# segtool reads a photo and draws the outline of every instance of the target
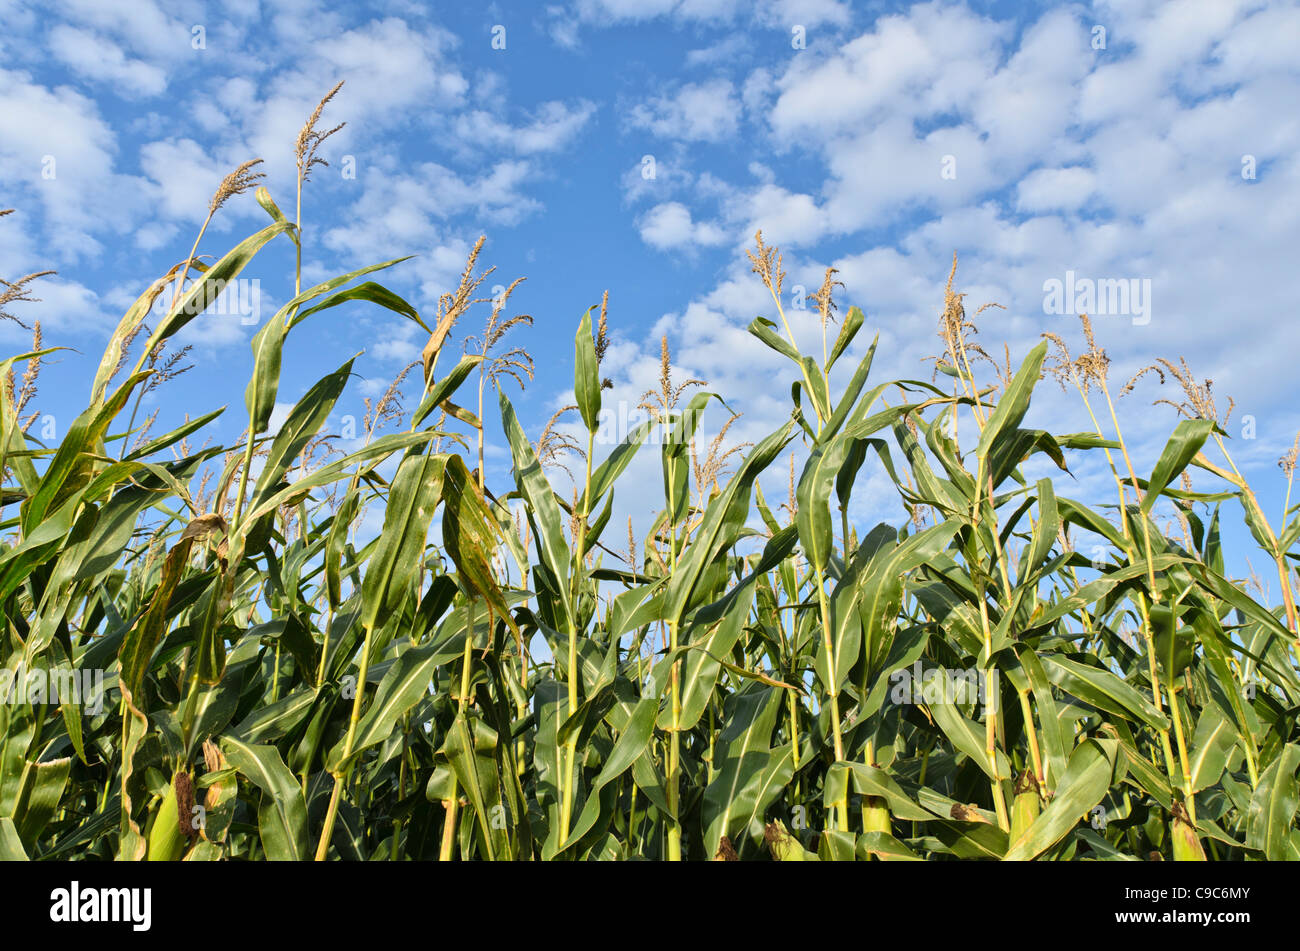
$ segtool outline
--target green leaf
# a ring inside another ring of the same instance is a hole
[[[1198,792],[1216,784],[1222,775],[1229,755],[1237,743],[1236,727],[1214,703],[1203,708],[1197,723],[1189,759],[1193,792]]]
[[[956,750],[968,756],[990,779],[997,781],[999,777],[1006,778],[1010,776],[1010,764],[1001,748],[995,754],[997,762],[996,773],[985,745],[985,730],[963,716],[954,703],[948,701],[948,697],[960,697],[959,689],[968,692],[968,688],[960,684],[955,684],[943,668],[935,668],[933,673],[926,671],[927,678],[933,676],[940,678],[945,694],[938,702],[926,704],[936,723]],[[920,685],[912,684],[913,691],[921,689]]]
[[[1004,857],[1005,861],[1028,861],[1051,848],[1077,826],[1081,818],[1101,802],[1112,783],[1116,765],[1117,745],[1114,741],[1089,739],[1079,745],[1072,754],[1064,774],[1057,782],[1053,798],[1017,841],[1011,843]]]
[[[183,440],[190,435],[202,429],[215,420],[224,412],[225,407],[200,416],[163,435],[149,441],[139,448],[127,453],[124,459],[128,461],[146,458]]]
[[[16,801],[11,814],[17,829],[18,837],[29,849],[34,846],[43,830],[54,817],[68,781],[72,761],[70,756],[40,763],[30,762],[26,763],[21,774]]]
[[[670,523],[675,526],[685,518],[690,500],[688,485],[691,468],[689,449],[703,413],[709,402],[715,399],[725,407],[725,402],[716,394],[708,392],[699,392],[694,394],[678,415],[672,429],[662,447],[661,455],[667,513]]]
[[[274,493],[280,481],[299,457],[306,445],[318,434],[346,385],[355,358],[351,358],[336,371],[315,383],[294,406],[272,442],[254,490],[250,507],[254,509]]]
[[[825,441],[835,436],[850,416],[869,375],[879,340],[878,334],[856,369],[839,401],[822,431],[821,440]],[[881,391],[877,388],[873,390],[868,403]],[[854,442],[860,445],[860,439]],[[836,358],[832,355],[831,362]]]
[[[4,815],[0,820],[0,861],[27,861],[29,858],[18,835],[17,829],[12,819]]]
[[[665,597],[665,617],[680,623],[706,566],[712,563],[719,552],[731,546],[743,527],[747,516],[754,483],[761,472],[770,464],[789,441],[792,424],[788,423],[752,448],[734,475],[706,510],[691,542],[679,560],[676,572],[671,575]]]
[[[1149,479],[1146,492],[1141,501],[1141,510],[1144,515],[1150,512],[1160,495],[1174,479],[1178,477],[1197,454],[1215,428],[1214,421],[1203,419],[1186,419],[1179,422],[1159,458]]]
[[[21,513],[24,535],[32,535],[50,513],[88,483],[100,457],[99,448],[110,424],[122,409],[135,386],[148,377],[148,371],[129,376],[103,405],[93,404],[74,419],[45,471],[35,492],[21,507]]]
[[[312,314],[349,302],[362,301],[376,304],[392,312],[407,318],[427,332],[431,332],[413,305],[386,287],[375,282],[367,281],[331,295],[321,302],[291,317],[287,329],[291,329]],[[363,274],[389,267],[409,259],[408,256],[358,270],[334,279],[331,283],[336,286]]]
[[[1037,495],[1039,511],[1039,517],[1034,527],[1031,543],[1023,559],[1019,575],[1022,579],[1033,577],[1046,561],[1057,539],[1061,523],[1054,490],[1049,479],[1039,479],[1037,486]]]
[[[363,613],[360,620],[364,630],[373,630],[380,615],[386,617],[398,610],[401,602],[411,596],[411,586],[424,554],[429,528],[439,501],[443,494],[443,483],[448,457],[444,455],[424,455],[411,451],[402,460],[392,481],[378,544],[367,565],[362,584]]]
[[[294,505],[306,498],[312,489],[337,481],[351,474],[351,466],[363,463],[368,463],[358,471],[358,475],[368,481],[376,480],[373,469],[394,452],[421,446],[435,438],[439,434],[427,431],[396,433],[382,437],[359,450],[316,469],[294,482],[267,496],[265,500],[249,508],[239,530],[231,533],[237,537],[243,534],[261,518],[285,505]]]
[[[811,566],[816,570],[824,570],[828,564],[833,544],[833,526],[829,505],[830,493],[839,470],[844,462],[852,441],[841,434],[828,444],[814,447],[805,466],[797,488],[796,522],[799,530],[800,542]]]
[[[310,858],[307,833],[307,813],[302,791],[297,780],[289,770],[275,747],[266,745],[248,745],[230,736],[221,737],[220,745],[231,766],[247,778],[262,792],[258,814],[258,825],[260,837],[267,858],[273,861],[300,861]]]
[[[892,835],[886,832],[875,831],[864,833],[857,838],[856,854],[860,861],[873,855],[883,860],[921,861],[921,857]]]
[[[203,277],[184,295],[159,323],[140,353],[150,354],[156,346],[175,334],[217,300],[227,284],[238,276],[262,247],[278,235],[291,232],[295,226],[287,221],[277,221],[244,240],[202,273]]]
[[[498,744],[497,735],[482,721],[476,720],[471,724],[464,710],[460,710],[447,734],[443,752],[448,758],[458,781],[470,800],[490,860],[509,857],[509,841],[502,823],[493,819],[504,815],[500,783],[498,778],[496,755]]]
[[[659,704],[658,698],[648,697],[638,701],[625,728],[620,734],[602,768],[591,784],[582,811],[572,829],[568,840],[561,846],[562,850],[572,847],[595,825],[602,809],[599,794],[602,789],[629,769],[644,754],[654,734],[655,719]]]
[[[828,372],[848,347],[865,322],[865,317],[861,309],[856,306],[851,306],[840,328],[827,360],[827,368]]]
[[[735,836],[741,822],[753,817],[760,794],[771,789],[763,783],[763,776],[770,766],[770,739],[781,709],[782,690],[751,684],[731,697],[725,712],[725,722],[715,750],[716,778],[704,789],[703,816],[705,827],[705,848],[709,855],[716,854],[722,835]]]
[[[1054,784],[1064,773],[1073,745],[1073,735],[1060,717],[1059,710],[1052,692],[1052,685],[1036,653],[1026,645],[1017,645],[1016,653],[1029,684],[1039,715],[1040,734],[1047,760],[1047,774],[1049,786]]]
[[[582,504],[585,511],[590,511],[610,490],[620,475],[626,470],[655,424],[654,421],[646,421],[637,425],[626,437],[593,472],[590,487],[590,501],[584,500]]]
[[[1263,772],[1252,796],[1247,817],[1246,844],[1248,848],[1261,850],[1270,861],[1293,860],[1297,857],[1292,844],[1292,826],[1300,799],[1300,785],[1296,780],[1296,772],[1300,764],[1300,746],[1288,743]]]
[[[831,417],[830,400],[825,378],[815,360],[810,356],[804,356],[801,361],[804,375],[804,383],[812,400],[818,420],[823,423]]]
[[[265,186],[259,186],[255,192],[255,197],[258,203],[271,217],[275,222],[287,223],[288,219],[274,201]],[[291,231],[290,235],[296,240],[296,234]]]
[[[998,401],[996,408],[988,419],[983,429],[976,451],[977,457],[987,460],[995,447],[1010,433],[1014,434],[1029,406],[1033,388],[1041,377],[1041,372],[1047,349],[1047,342],[1043,341],[1033,348]]]
[[[601,401],[601,383],[598,363],[592,331],[591,314],[593,308],[588,309],[581,320],[575,339],[575,397],[584,423],[589,433],[593,434],[598,430]]]
[[[569,574],[570,552],[562,530],[561,511],[552,488],[545,476],[531,444],[523,432],[512,404],[502,390],[499,395],[502,423],[511,450],[516,481],[538,527],[536,543],[544,565],[556,579],[559,599],[569,624],[573,624],[574,615],[569,592]]]
[[[916,822],[931,821],[939,817],[913,800],[884,769],[860,763],[837,763],[832,765],[831,770],[846,768],[850,770],[850,778],[854,791],[859,794],[884,799],[892,816],[897,819]]]
[[[1141,721],[1158,730],[1169,730],[1169,720],[1131,685],[1110,671],[1069,659],[1058,654],[1040,654],[1039,658],[1052,681],[1064,691],[1105,711],[1136,721]]]
[[[348,542],[349,529],[357,514],[361,499],[360,493],[350,491],[340,504],[333,517],[325,548],[325,571],[327,595],[331,609],[336,613],[342,603],[342,586],[341,575],[343,551]]]
[[[492,559],[501,529],[487,507],[461,456],[451,456],[447,461],[442,493],[445,500],[443,524],[444,546],[456,567],[461,587],[473,598],[483,600],[491,609],[495,617],[513,625],[507,606],[492,567]]]
[[[766,318],[756,317],[749,325],[749,332],[774,350],[802,366],[802,357],[798,351],[775,332],[776,324]]]
[[[188,563],[193,539],[184,539],[169,551],[164,563],[159,583],[153,594],[149,607],[139,622],[130,629],[123,641],[119,653],[121,683],[134,695],[138,695],[155,651],[172,618],[169,608],[172,596]]]
[[[431,643],[417,647],[407,647],[383,676],[372,700],[357,725],[351,758],[345,761],[342,756],[345,740],[341,739],[326,760],[326,769],[333,774],[346,774],[363,751],[388,739],[392,734],[399,720],[425,696],[432,682],[435,670],[460,651],[447,651],[445,645]]]
[[[412,418],[411,424],[413,429],[421,424],[431,413],[454,393],[474,369],[482,363],[484,357],[479,354],[465,354],[450,372],[430,388]]]

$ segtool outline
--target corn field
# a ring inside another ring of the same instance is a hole
[[[1014,362],[987,358],[951,273],[938,325],[943,346],[930,379],[876,379],[862,310],[835,315],[833,274],[814,298],[825,335],[819,355],[799,350],[783,309],[782,257],[758,235],[750,259],[773,304],[748,330],[788,362],[789,421],[750,447],[696,446],[703,416],[726,396],[674,381],[666,342],[661,389],[646,395],[654,417],[602,456],[598,450],[608,306],[591,307],[576,323],[571,437],[557,420],[533,440],[510,399],[535,368],[523,349],[505,350],[508,297],[480,299],[479,245],[435,314],[422,314],[378,279],[419,262],[385,260],[303,289],[303,199],[321,142],[318,108],[296,141],[298,180],[291,216],[245,164],[213,196],[208,221],[242,193],[266,210],[266,227],[201,261],[206,224],[185,260],[141,293],[110,336],[83,409],[54,445],[41,441],[24,412],[45,343],[4,361],[0,660],[9,702],[0,705],[0,858],[138,860],[1280,860],[1300,858],[1299,630],[1293,588],[1300,516],[1288,497],[1296,453],[1281,462],[1289,503],[1271,521],[1231,458],[1224,417],[1186,364],[1160,363],[1132,386],[1177,386],[1171,435],[1151,472],[1136,470],[1120,424],[1126,407],[1086,317],[1077,342],[1051,334]],[[143,395],[177,370],[177,336],[228,283],[254,272],[271,242],[293,244],[295,295],[257,330],[237,442],[198,445],[221,410],[200,406],[174,431],[153,436],[137,413]],[[408,412],[393,389],[370,408],[359,449],[326,453],[326,424],[348,386],[352,360],[323,374],[273,427],[283,355],[310,334],[312,316],[342,304],[366,304],[427,334]],[[658,453],[663,475],[657,518],[643,538],[613,517],[620,480],[638,453]],[[1057,434],[1022,426],[1036,386],[1058,384],[1078,394],[1095,428]],[[1228,575],[1220,524],[1242,517],[1283,603]],[[896,490],[898,520],[870,526],[849,518],[854,492],[883,472]],[[1115,495],[1093,506],[1065,494],[1086,454],[1103,460]],[[513,483],[487,484],[483,442],[499,436],[509,446]],[[793,458],[788,502],[772,504],[758,482]],[[452,328],[487,304],[487,331],[461,350]],[[40,274],[3,284],[4,303],[27,299]],[[485,406],[499,406],[502,433],[484,433]],[[90,697],[70,696],[90,671],[103,672]],[[560,464],[574,471],[577,492],[561,490]],[[363,530],[365,513],[382,513],[382,529]],[[1045,462],[1059,477],[1026,477]]]

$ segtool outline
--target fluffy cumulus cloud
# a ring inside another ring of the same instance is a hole
[[[342,217],[343,222],[330,228],[325,235],[325,245],[348,255],[377,258],[397,247],[419,252],[455,233],[454,220],[470,212],[478,221],[508,226],[539,210],[541,205],[523,190],[530,171],[527,163],[506,158],[470,177],[463,177],[454,170],[432,162],[409,168],[392,163],[367,170],[361,177],[361,194]]]
[[[130,96],[150,96],[160,94],[166,87],[166,74],[161,68],[141,60],[128,57],[119,46],[92,32],[61,24],[50,32],[50,48],[55,57],[74,72],[92,79],[109,83],[122,94]]]
[[[140,177],[124,173],[119,169],[116,138],[93,99],[66,85],[50,88],[25,71],[0,69],[0,177],[7,183],[7,203],[20,205],[30,213],[42,212],[45,235],[61,254],[73,261],[100,253],[106,233],[119,229],[128,231],[140,212],[147,185]]]
[[[737,134],[742,107],[731,82],[723,77],[701,83],[688,83],[633,107],[628,116],[631,128],[645,130],[658,137],[693,142],[718,142]]]
[[[668,202],[655,206],[646,213],[640,223],[640,233],[643,240],[652,246],[661,249],[686,249],[698,245],[716,245],[726,240],[726,233],[713,223],[693,221],[689,208],[678,202]]]
[[[191,0],[161,4],[153,0],[133,0],[131,4],[109,5],[92,0],[61,0],[58,10],[68,23],[84,25],[118,41],[131,51],[151,59],[176,60],[191,51],[192,25],[204,23],[203,9],[207,5]]]
[[[1063,168],[1037,169],[1024,177],[1017,185],[1017,210],[1035,212],[1058,210],[1071,211],[1079,209],[1096,191],[1096,176],[1089,168],[1078,166]]]
[[[572,105],[559,101],[546,102],[537,111],[535,116],[516,126],[486,111],[476,110],[458,116],[455,123],[455,132],[460,144],[477,148],[493,148],[524,154],[553,152],[570,144],[580,133],[596,110],[596,105],[590,101],[580,100]]]

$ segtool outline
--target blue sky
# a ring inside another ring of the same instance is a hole
[[[451,287],[476,236],[488,235],[482,261],[498,267],[488,285],[526,276],[509,309],[534,316],[511,340],[531,350],[539,372],[518,406],[532,436],[570,396],[573,331],[582,312],[610,290],[612,405],[634,406],[657,379],[660,335],[667,334],[682,375],[703,378],[743,415],[728,435],[756,441],[787,418],[790,368],[743,330],[755,315],[776,316],[743,253],[757,227],[784,250],[788,284],[815,289],[831,265],[882,340],[875,378],[925,376],[952,253],[970,304],[1003,303],[980,318],[983,344],[1019,356],[1045,329],[1078,339],[1074,318],[1044,313],[1044,282],[1077,278],[1150,281],[1150,313],[1097,319],[1117,386],[1155,357],[1186,357],[1195,374],[1238,403],[1229,427],[1234,454],[1277,512],[1283,480],[1275,465],[1300,428],[1294,366],[1300,347],[1290,286],[1300,237],[1300,72],[1294,61],[1300,10],[1294,2],[1190,0],[1077,3],[851,3],[834,0],[590,0],[495,4],[261,2],[0,2],[0,206],[19,209],[0,224],[0,275],[59,270],[16,315],[42,321],[47,345],[72,346],[45,375],[36,408],[61,423],[82,405],[105,338],[137,293],[188,252],[217,182],[240,161],[260,156],[272,195],[292,207],[292,140],[318,98],[341,78],[347,82],[322,124],[348,123],[327,143],[304,204],[307,281],[405,254],[419,255],[382,277],[426,314]],[[356,351],[358,376],[331,426],[384,386],[424,345],[414,326],[362,304],[324,314],[290,337],[280,395],[286,405]],[[192,413],[229,403],[212,439],[234,441],[242,428],[252,326],[214,314],[185,331],[195,369],[157,392],[158,433]],[[1175,418],[1150,400],[1173,395],[1145,382],[1123,410],[1139,469],[1149,468]],[[249,194],[222,209],[199,250],[216,256],[267,220]],[[289,296],[292,262],[287,241],[257,259],[264,319]],[[1043,383],[1032,412],[1056,432],[1086,428],[1078,397]],[[630,474],[622,505],[643,521],[658,490],[658,460],[646,452]],[[878,475],[858,494],[858,519],[900,516]],[[1079,495],[1108,496],[1100,458],[1079,467]],[[502,480],[509,462],[490,419],[489,476]],[[820,350],[815,316],[793,311],[804,349]],[[26,333],[10,323],[0,328],[11,353],[25,347]],[[456,347],[485,317],[472,313],[456,331]],[[773,472],[768,494],[784,497],[784,475]]]

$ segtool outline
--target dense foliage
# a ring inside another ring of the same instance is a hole
[[[950,277],[933,380],[872,381],[873,343],[839,388],[829,381],[866,322],[856,307],[835,321],[832,274],[814,299],[826,337],[820,360],[798,349],[785,317],[780,257],[758,237],[753,270],[771,291],[778,322],[756,318],[750,332],[790,360],[792,413],[785,426],[728,458],[720,439],[701,453],[694,436],[715,395],[673,382],[666,346],[662,389],[647,396],[656,416],[599,457],[606,308],[586,312],[576,329],[574,395],[586,442],[548,432],[531,442],[507,394],[533,367],[523,351],[499,351],[508,294],[491,301],[488,331],[458,357],[448,343],[453,326],[479,301],[476,256],[430,320],[371,277],[392,260],[301,290],[255,334],[245,432],[236,445],[193,447],[217,413],[200,414],[165,436],[142,435],[141,395],[175,370],[165,348],[273,240],[301,244],[302,185],[316,160],[318,110],[298,140],[298,214],[290,221],[245,165],[224,182],[211,207],[253,188],[271,223],[207,265],[192,256],[142,294],[112,334],[83,411],[52,446],[33,433],[13,366],[40,364],[41,348],[8,359],[0,445],[5,473],[0,598],[7,703],[0,704],[0,858],[534,859],[1299,858],[1300,679],[1292,584],[1300,515],[1273,526],[1232,462],[1207,386],[1170,365],[1189,402],[1152,472],[1134,472],[1111,396],[1107,360],[1086,325],[1081,357],[1057,337],[1035,346],[1017,367],[987,361]],[[273,428],[282,356],[295,328],[337,304],[382,307],[428,331],[413,411],[399,413],[394,390],[373,406],[352,452],[322,452],[352,361],[323,376]],[[639,541],[612,517],[618,480],[638,452],[661,455],[664,499],[653,529]],[[1283,605],[1268,605],[1226,574],[1219,519],[1240,513],[1281,585]],[[1064,435],[1022,427],[1033,391],[1046,372],[1079,390],[1097,429]],[[1023,472],[1038,460],[1073,469],[1086,454],[1100,454],[1114,477],[1114,504],[1094,508]],[[855,488],[880,471],[897,487],[902,523],[860,527],[848,516]],[[515,485],[487,486],[481,451],[484,394],[498,402]],[[797,452],[788,505],[770,507],[757,480]],[[382,510],[382,531],[360,531],[366,510]],[[560,489],[566,448],[577,491]]]

